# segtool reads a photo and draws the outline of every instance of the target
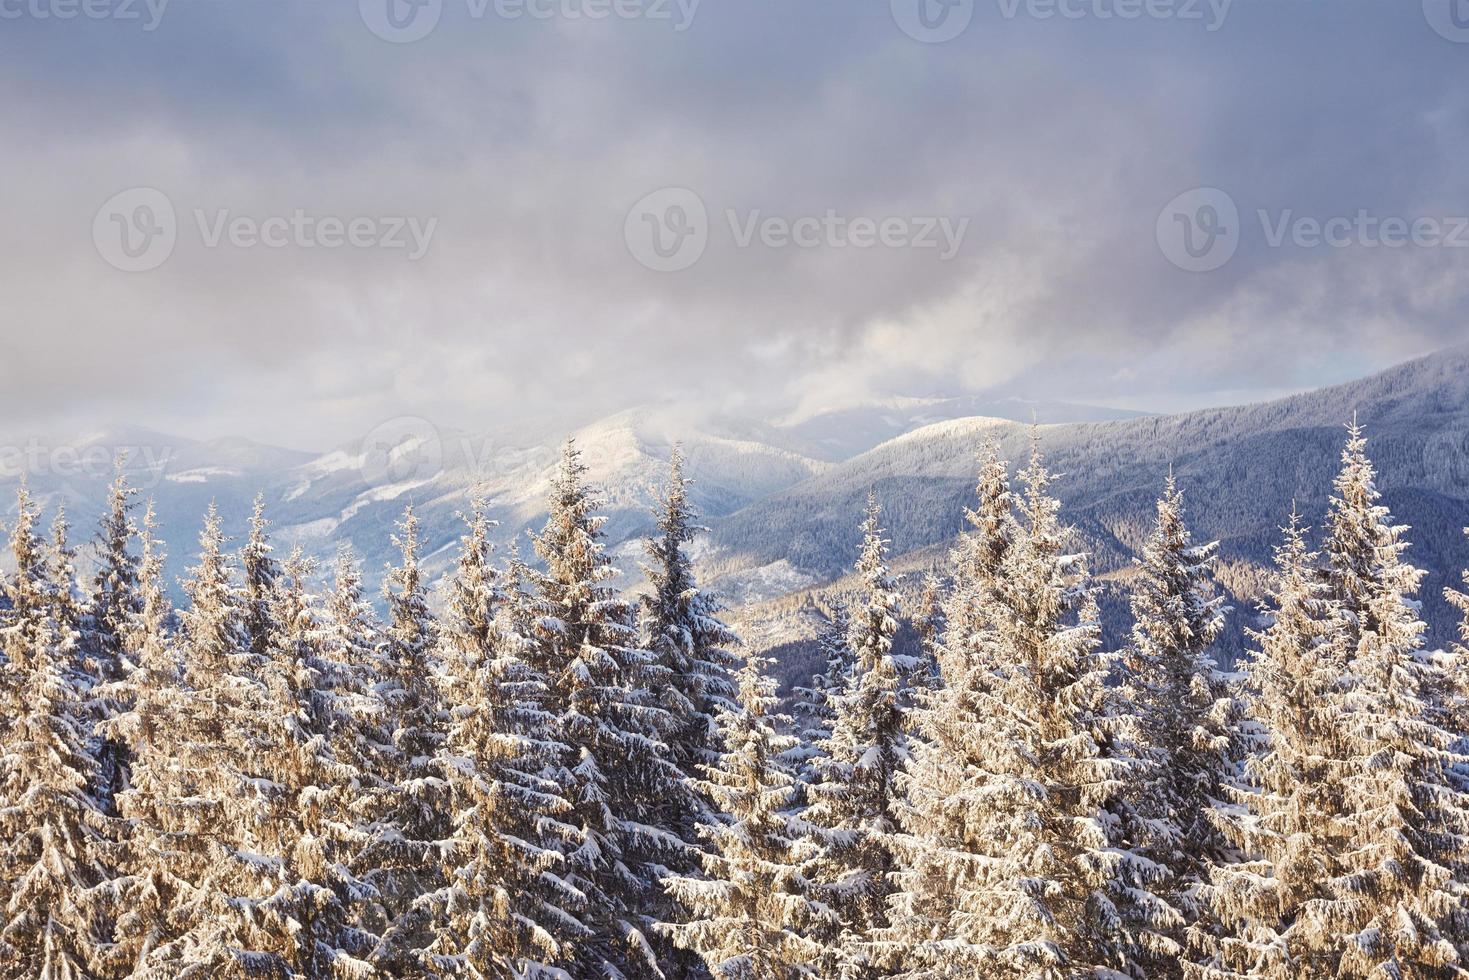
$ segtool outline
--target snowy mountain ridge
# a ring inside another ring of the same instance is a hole
[[[647,510],[676,440],[684,446],[696,505],[712,530],[696,549],[705,578],[734,604],[757,602],[830,581],[847,571],[853,558],[861,503],[870,488],[880,496],[898,562],[936,561],[961,529],[982,442],[995,437],[1013,462],[1025,458],[1033,414],[1070,521],[1101,574],[1125,570],[1138,546],[1156,494],[1170,465],[1177,471],[1198,533],[1221,539],[1227,566],[1239,569],[1238,600],[1251,601],[1251,571],[1264,561],[1293,498],[1318,522],[1346,422],[1356,411],[1368,429],[1390,506],[1415,529],[1411,557],[1432,572],[1426,591],[1430,619],[1443,628],[1436,595],[1469,560],[1459,531],[1469,518],[1469,350],[1458,347],[1354,383],[1268,403],[1164,416],[1094,417],[1110,411],[1072,406],[1080,418],[1055,418],[1066,406],[978,399],[890,399],[837,413],[819,413],[801,422],[683,416],[664,407],[628,409],[573,431],[606,502],[608,544],[632,582],[651,521]],[[475,434],[404,417],[323,453],[300,452],[237,439],[189,440],[138,427],[117,427],[51,450],[25,471],[46,510],[66,504],[78,543],[89,541],[111,473],[110,449],[128,449],[131,479],[157,505],[175,580],[191,565],[202,515],[211,501],[219,507],[228,532],[241,535],[255,494],[263,493],[278,551],[297,546],[325,560],[344,542],[362,556],[371,585],[389,559],[392,524],[410,502],[420,515],[430,574],[445,572],[462,528],[459,516],[475,493],[486,499],[502,546],[539,526],[563,433],[502,427]],[[21,470],[0,465],[0,512],[9,512]],[[987,408],[985,412],[937,418],[962,407]],[[876,431],[899,430],[867,447]]]

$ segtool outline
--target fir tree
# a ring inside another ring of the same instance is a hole
[[[703,857],[704,877],[671,877],[663,883],[670,893],[693,912],[690,922],[664,926],[677,944],[700,954],[717,980],[783,980],[814,975],[813,965],[823,950],[808,933],[829,924],[829,914],[808,896],[812,886],[805,874],[815,853],[788,813],[794,778],[779,760],[792,739],[777,732],[788,723],[775,714],[774,682],[764,673],[766,660],[750,655],[739,674],[738,706],[724,710],[718,719],[724,750],[716,765],[708,766],[700,788],[724,815],[699,827],[709,846]]]
[[[348,666],[330,659],[321,618],[306,583],[315,565],[297,549],[288,557],[274,582],[270,660],[266,673],[274,707],[268,752],[274,785],[269,794],[271,809],[261,834],[265,851],[281,861],[277,890],[259,905],[278,954],[293,974],[306,977],[366,977],[372,972],[366,957],[376,948],[377,938],[357,925],[358,907],[372,892],[351,867],[367,838],[354,821],[354,802],[362,795],[364,779],[352,754],[350,707],[339,691],[351,697]]]
[[[913,622],[919,641],[919,655],[910,680],[912,687],[921,690],[934,690],[942,681],[938,663],[938,652],[946,627],[943,605],[944,601],[943,585],[937,572],[931,569],[923,577],[917,608]]]
[[[1451,659],[1445,668],[1450,674],[1450,702],[1444,706],[1445,721],[1448,727],[1459,734],[1458,750],[1463,754],[1469,754],[1469,591],[1461,592],[1447,587],[1444,591],[1445,599],[1462,614],[1458,630],[1459,640],[1451,650]],[[1469,790],[1469,774],[1464,767],[1459,767],[1458,774],[1461,789]],[[1465,586],[1469,590],[1469,570],[1462,573]]]
[[[663,706],[673,721],[668,737],[669,757],[685,777],[693,778],[718,755],[716,721],[718,713],[730,705],[734,696],[733,670],[738,661],[725,649],[739,643],[738,637],[719,619],[720,607],[714,597],[698,588],[691,562],[684,549],[700,532],[688,493],[692,481],[683,476],[682,455],[676,446],[671,457],[669,478],[655,515],[661,535],[646,542],[650,563],[644,567],[650,587],[643,606],[642,628],[645,647],[653,653],[670,682],[662,689]],[[696,795],[683,794],[672,803],[665,825],[690,832],[702,808]]]
[[[1010,486],[1007,462],[1000,457],[998,445],[992,442],[982,451],[975,506],[965,511],[969,527],[949,557],[955,583],[939,609],[945,626],[935,656],[942,681],[961,687],[982,682],[992,668],[993,633],[996,624],[985,617],[992,604],[1001,568],[1020,533],[1014,513],[1015,498]]]
[[[841,923],[834,942],[835,976],[861,978],[880,976],[867,947],[875,931],[887,927],[887,905],[895,863],[893,835],[897,832],[897,776],[907,757],[904,713],[899,703],[902,683],[892,647],[900,616],[896,586],[886,566],[886,541],[875,496],[869,495],[861,556],[855,568],[862,583],[862,604],[847,641],[856,655],[850,677],[834,701],[831,731],[820,755],[817,781],[807,790],[811,802],[805,814],[823,848],[817,871],[821,895],[833,908]]]
[[[581,948],[574,975],[656,976],[658,958],[649,940],[646,914],[670,856],[682,853],[685,843],[656,822],[679,776],[661,739],[673,727],[670,715],[655,703],[654,691],[670,683],[668,674],[639,643],[635,609],[605,584],[616,573],[603,549],[598,498],[585,482],[586,469],[573,442],[568,441],[552,486],[548,521],[534,544],[547,569],[535,577],[542,606],[534,664],[548,680],[547,708],[557,715],[562,740],[570,747],[563,765],[574,781],[563,790],[573,809],[565,818],[579,837],[566,873],[568,883],[586,896],[588,923],[596,935]]]
[[[97,538],[97,569],[93,579],[89,629],[85,638],[84,651],[89,667],[88,673],[101,684],[117,683],[126,677],[127,668],[124,651],[128,633],[142,608],[142,598],[139,592],[139,560],[130,549],[137,532],[131,516],[133,503],[137,490],[129,485],[124,467],[125,460],[120,457],[116,463],[116,476],[109,488],[106,510],[101,522]]]
[[[480,502],[475,500],[450,596],[449,612],[442,631],[451,678],[452,720],[442,762],[449,783],[455,819],[445,863],[445,885],[422,901],[433,914],[435,962],[446,971],[490,978],[566,978],[558,963],[573,961],[575,946],[587,931],[572,913],[583,897],[560,876],[566,865],[558,827],[570,808],[555,773],[566,748],[555,739],[553,716],[545,710],[546,684],[524,658],[532,646],[527,619],[507,611],[511,599],[501,588],[490,562],[489,521]]]
[[[437,625],[430,612],[419,560],[418,519],[409,505],[392,540],[402,556],[399,564],[390,570],[383,587],[390,614],[381,647],[382,678],[376,689],[391,739],[379,761],[381,824],[375,829],[369,880],[381,895],[389,922],[373,960],[379,969],[395,976],[420,976],[428,969],[427,951],[433,942],[430,914],[419,900],[442,886],[440,850],[451,829],[447,786],[438,763],[447,730],[448,714],[442,698],[440,668],[436,657]]]
[[[649,587],[642,604],[641,640],[669,681],[659,688],[660,703],[670,719],[665,738],[669,759],[679,772],[656,817],[657,824],[686,843],[684,850],[669,853],[665,862],[674,873],[689,874],[698,868],[696,825],[707,816],[708,805],[693,783],[718,756],[717,714],[733,703],[733,670],[737,662],[727,649],[739,643],[738,637],[718,618],[722,608],[713,596],[699,589],[686,548],[700,531],[688,492],[692,481],[684,476],[681,450],[675,445],[670,461],[669,477],[654,512],[660,534],[645,542],[649,560],[644,566]],[[658,921],[678,917],[677,911],[667,906],[668,896],[660,890],[651,893],[648,914]],[[669,964],[679,975],[688,975],[701,964],[686,954]]]
[[[1343,945],[1338,971],[1344,977],[1429,976],[1463,969],[1449,936],[1463,915],[1464,885],[1454,877],[1469,857],[1469,809],[1453,787],[1449,768],[1463,759],[1453,753],[1456,737],[1439,725],[1450,687],[1440,668],[1420,655],[1425,630],[1415,597],[1425,573],[1404,561],[1406,528],[1395,525],[1376,488],[1376,476],[1361,429],[1353,423],[1332,502],[1327,545],[1328,576],[1348,665],[1342,717],[1345,746],[1344,802],[1352,833],[1340,876],[1332,880],[1332,901],[1319,912],[1319,929],[1337,933]]]
[[[1337,876],[1347,844],[1342,760],[1346,751],[1339,719],[1346,657],[1334,624],[1338,617],[1319,569],[1319,556],[1309,550],[1299,515],[1293,513],[1282,544],[1276,548],[1274,580],[1269,594],[1268,627],[1250,634],[1258,647],[1246,659],[1245,711],[1259,728],[1254,752],[1246,761],[1244,783],[1230,794],[1233,804],[1216,808],[1218,824],[1244,860],[1215,867],[1208,893],[1214,917],[1225,930],[1217,943],[1206,932],[1199,935],[1210,954],[1198,972],[1210,978],[1260,977],[1275,978],[1335,974],[1334,942],[1314,932],[1302,911],[1324,906],[1328,882]]]
[[[136,921],[147,934],[126,939],[140,950],[137,976],[152,978],[248,977],[287,969],[271,919],[261,906],[277,889],[283,872],[280,856],[269,853],[269,827],[278,786],[270,776],[271,697],[263,676],[265,659],[250,649],[240,593],[235,585],[218,513],[211,505],[200,540],[201,556],[184,588],[190,604],[181,615],[181,679],[159,703],[149,698],[138,709],[146,715],[160,714],[144,722],[152,735],[135,748],[134,787],[121,794],[123,812],[130,818],[152,882],[167,910],[163,921]]]
[[[781,760],[791,767],[796,777],[796,791],[793,797],[793,808],[798,812],[808,805],[808,786],[819,779],[826,744],[831,736],[836,700],[845,686],[853,667],[854,655],[849,643],[851,622],[845,601],[840,597],[832,597],[828,602],[828,614],[817,640],[819,669],[811,675],[807,685],[794,687],[790,707],[794,741]]]
[[[123,457],[119,457],[97,539],[98,565],[93,580],[89,622],[81,645],[87,673],[95,682],[89,707],[93,722],[99,725],[132,709],[128,677],[135,665],[128,656],[129,635],[142,611],[139,559],[129,550],[136,532],[131,515],[132,499],[138,492],[127,483]],[[116,816],[116,796],[128,785],[131,761],[124,744],[106,737],[98,749],[98,800],[109,813]]]
[[[1178,925],[1178,913],[1151,892],[1159,872],[1121,837],[1126,809],[1119,798],[1134,768],[1119,743],[1115,698],[1106,685],[1109,660],[1098,653],[1100,627],[1082,558],[1063,552],[1057,502],[1047,494],[1050,481],[1037,448],[1032,457],[1015,532],[976,611],[988,649],[964,685],[943,691],[925,717],[925,743],[916,753],[902,845],[911,862],[901,874],[892,917],[905,926],[884,935],[881,951],[916,977],[952,976],[956,973],[1037,978],[1141,973],[1143,963],[1180,952],[1162,933]]]
[[[74,669],[78,633],[68,622],[71,597],[67,585],[53,580],[49,573],[65,570],[53,548],[49,570],[34,528],[37,515],[27,490],[22,487],[10,543],[14,572],[5,593],[10,605],[0,623],[0,640],[5,656],[0,688],[0,858],[0,977],[16,980],[37,977],[74,980],[92,976],[91,964],[106,952],[105,921],[112,912],[105,818],[91,794],[97,767],[86,736],[87,723]]]
[[[166,798],[177,789],[169,749],[174,732],[172,722],[182,681],[177,651],[168,625],[174,615],[162,582],[165,556],[151,502],[144,515],[137,573],[138,610],[122,627],[122,660],[132,665],[122,680],[113,685],[122,710],[98,725],[106,744],[117,745],[130,761],[130,777],[115,799],[119,810],[128,819],[120,857],[122,910],[116,924],[117,945],[110,951],[107,974],[148,976],[145,961],[152,948],[172,938],[172,901],[187,887],[168,858],[168,844],[159,816],[172,813]],[[179,838],[182,845],[195,843],[187,838]]]
[[[1007,465],[992,442],[981,456],[975,506],[966,511],[969,528],[949,557],[954,581],[938,613],[946,625],[935,646],[936,683],[928,690],[917,691],[910,720],[913,742],[909,763],[899,778],[901,793],[900,823],[910,831],[897,839],[902,865],[895,883],[900,887],[891,900],[891,928],[882,936],[881,959],[896,969],[911,970],[916,977],[936,961],[936,949],[951,936],[950,916],[958,909],[965,884],[958,872],[974,844],[961,800],[978,792],[984,774],[962,763],[990,734],[981,728],[979,699],[991,674],[996,625],[986,620],[1002,563],[1018,536]]]
[[[1208,816],[1234,778],[1234,697],[1209,651],[1223,628],[1226,614],[1223,597],[1215,594],[1210,575],[1218,544],[1194,545],[1183,516],[1182,494],[1170,473],[1163,496],[1158,502],[1156,525],[1145,546],[1131,591],[1132,641],[1126,657],[1126,688],[1139,718],[1144,751],[1151,767],[1135,790],[1138,809],[1147,822],[1148,854],[1170,871],[1169,896],[1174,905],[1197,917],[1199,886],[1208,880],[1208,868],[1228,856],[1229,845]]]
[[[63,668],[73,674],[77,688],[84,694],[98,679],[83,656],[82,641],[86,629],[84,601],[76,571],[76,552],[70,543],[70,525],[63,505],[58,505],[50,530],[50,540],[45,552],[46,576],[58,629],[67,640]]]
[[[273,614],[274,610],[276,585],[281,573],[279,565],[271,556],[273,548],[268,539],[269,522],[264,513],[264,494],[257,494],[249,524],[249,536],[239,555],[241,570],[243,614],[250,652],[262,657],[267,654],[277,629]]]
[[[353,809],[370,822],[374,801],[380,800],[388,785],[380,779],[392,754],[393,727],[379,695],[387,673],[380,626],[364,593],[361,570],[349,546],[340,547],[333,565],[332,587],[326,598],[324,621],[320,624],[323,654],[341,672],[342,680],[334,692],[339,707],[347,714],[348,724],[339,734],[335,750],[354,765],[365,788],[361,799],[356,802]]]

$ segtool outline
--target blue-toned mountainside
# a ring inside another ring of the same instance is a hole
[[[1320,527],[1345,436],[1344,426],[1355,414],[1368,432],[1385,499],[1400,523],[1412,525],[1410,559],[1430,572],[1424,588],[1424,608],[1436,645],[1450,641],[1456,622],[1440,595],[1469,562],[1469,547],[1462,530],[1469,525],[1469,348],[1460,346],[1360,381],[1263,404],[1126,420],[1040,426],[1037,431],[1052,470],[1060,474],[1052,490],[1063,500],[1065,519],[1078,530],[1077,549],[1092,553],[1094,570],[1105,576],[1124,577],[1152,518],[1154,502],[1171,465],[1185,491],[1188,516],[1200,538],[1221,540],[1224,582],[1249,615],[1263,568],[1294,500],[1313,527]],[[747,507],[716,525],[706,560],[707,568],[737,585],[774,569],[814,582],[844,573],[858,547],[857,515],[870,488],[882,503],[896,555],[908,556],[908,567],[940,560],[963,524],[963,511],[971,500],[978,453],[986,439],[998,439],[1007,458],[1022,464],[1028,452],[1029,425],[982,418],[942,422],[906,434]]]

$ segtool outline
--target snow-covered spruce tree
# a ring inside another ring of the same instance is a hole
[[[78,634],[67,622],[68,586],[51,580],[42,546],[34,531],[37,514],[27,490],[22,486],[10,542],[14,571],[5,591],[10,607],[0,619],[0,640],[5,656],[0,683],[0,872],[0,976],[8,980],[82,980],[93,975],[91,964],[103,954],[108,941],[106,923],[113,913],[105,818],[91,794],[97,763],[90,750],[84,705],[73,668]]]
[[[882,937],[881,959],[892,968],[923,975],[924,963],[951,934],[950,916],[959,908],[965,882],[959,873],[975,847],[965,807],[948,805],[978,793],[985,773],[964,763],[990,735],[980,727],[979,693],[986,689],[993,665],[994,625],[984,618],[1002,562],[1019,536],[1007,467],[992,442],[982,453],[975,506],[967,511],[969,528],[949,557],[953,580],[939,612],[945,622],[934,651],[938,676],[932,689],[916,691],[909,726],[913,736],[910,761],[900,776],[900,821],[905,832],[896,839],[902,859],[890,915],[892,926]]]
[[[808,804],[807,787],[819,778],[819,770],[826,743],[831,736],[835,700],[844,687],[852,670],[855,658],[849,642],[851,622],[845,598],[833,595],[827,601],[827,618],[817,638],[819,666],[805,685],[795,687],[791,693],[789,709],[794,739],[781,761],[791,768],[796,778],[796,789],[792,802],[794,811],[803,811]]]
[[[378,969],[392,976],[422,977],[430,968],[427,952],[434,941],[429,911],[418,900],[442,886],[441,847],[451,831],[448,788],[438,763],[448,726],[448,712],[442,697],[440,667],[436,659],[437,625],[429,609],[419,561],[418,518],[408,506],[392,539],[402,558],[389,572],[383,587],[390,614],[381,647],[382,678],[377,687],[391,741],[378,761],[379,817],[365,875],[381,897],[388,923],[373,959]]]
[[[943,608],[944,598],[943,584],[937,572],[931,569],[924,574],[917,607],[913,619],[913,624],[919,640],[919,652],[916,663],[911,673],[910,684],[915,690],[931,690],[936,688],[942,681],[938,664],[938,650],[946,627]]]
[[[171,752],[172,723],[181,684],[179,656],[169,626],[173,612],[163,584],[164,552],[151,502],[142,521],[136,588],[140,609],[121,626],[121,659],[130,666],[121,680],[104,688],[114,692],[120,711],[97,726],[106,744],[117,745],[130,761],[129,779],[120,789],[115,803],[127,822],[120,838],[118,891],[122,898],[115,930],[117,942],[106,957],[105,976],[147,976],[143,963],[150,949],[173,936],[172,901],[186,886],[158,844],[165,843],[157,815],[169,812],[161,802],[176,789]]]
[[[258,656],[266,656],[277,628],[274,618],[275,590],[281,573],[279,563],[271,557],[273,548],[268,539],[269,520],[265,517],[264,494],[257,494],[249,523],[249,535],[239,554],[242,584],[242,598],[244,622],[250,650]]]
[[[668,853],[665,863],[672,873],[689,875],[699,867],[696,827],[709,807],[693,783],[718,756],[716,715],[731,704],[735,693],[732,673],[739,663],[729,651],[740,639],[718,618],[722,608],[712,594],[699,590],[691,561],[685,550],[701,530],[688,493],[693,481],[684,476],[682,451],[676,445],[671,454],[668,479],[653,513],[660,533],[646,542],[648,561],[642,566],[649,585],[642,604],[641,641],[669,680],[657,692],[671,722],[665,737],[670,761],[676,766],[681,777],[672,783],[655,822],[689,845],[681,852]],[[652,904],[644,912],[661,922],[680,918],[680,910],[669,906],[669,897],[660,890],[649,895]],[[703,963],[685,951],[673,968],[679,975],[689,975]],[[659,951],[664,958],[680,958],[677,952]]]
[[[66,654],[64,668],[74,674],[78,688],[83,695],[99,680],[83,657],[82,638],[87,628],[85,608],[86,604],[76,570],[76,552],[70,543],[70,525],[63,505],[58,504],[50,529],[50,539],[45,551],[46,576],[49,584],[57,626],[64,637],[71,637]]]
[[[1318,931],[1304,910],[1325,907],[1329,882],[1338,876],[1350,832],[1344,814],[1343,758],[1346,754],[1341,720],[1346,656],[1335,624],[1339,617],[1320,570],[1319,555],[1309,550],[1299,514],[1294,513],[1275,552],[1275,569],[1268,597],[1268,627],[1250,634],[1258,648],[1247,655],[1243,701],[1247,716],[1257,727],[1254,750],[1246,760],[1243,784],[1229,793],[1232,802],[1215,808],[1214,819],[1243,859],[1214,867],[1206,894],[1223,933],[1217,940],[1205,930],[1194,930],[1208,954],[1195,974],[1211,978],[1330,976],[1336,972],[1336,935]]]
[[[605,553],[600,531],[606,519],[595,512],[600,501],[585,481],[586,470],[574,442],[568,441],[551,488],[548,521],[534,545],[546,568],[535,577],[542,608],[535,664],[548,682],[547,708],[556,715],[561,740],[570,747],[563,764],[574,780],[564,791],[573,808],[565,819],[582,839],[570,855],[565,879],[586,897],[586,921],[595,934],[578,951],[578,962],[567,969],[575,976],[655,976],[658,966],[645,915],[669,858],[682,852],[685,842],[656,823],[681,774],[667,758],[663,737],[672,727],[672,717],[656,703],[656,691],[670,682],[668,674],[639,643],[635,608],[605,583],[617,574]]]
[[[167,914],[160,920],[136,919],[132,925],[146,932],[126,937],[140,951],[136,976],[151,978],[249,977],[287,969],[273,921],[260,907],[278,888],[283,865],[266,838],[278,787],[269,773],[274,762],[269,753],[274,713],[264,676],[265,659],[250,649],[241,596],[235,584],[218,513],[211,505],[200,539],[201,555],[184,588],[190,604],[180,615],[181,682],[160,699],[139,699],[146,737],[134,749],[133,786],[120,795],[123,813],[132,820],[132,841],[147,864],[133,871],[148,874],[161,895]]]
[[[432,913],[435,964],[446,973],[492,978],[566,978],[557,962],[569,961],[584,930],[571,913],[582,897],[560,877],[565,861],[557,827],[570,806],[554,776],[565,748],[556,740],[553,716],[545,710],[546,685],[524,658],[531,644],[525,619],[506,613],[507,597],[490,562],[489,521],[481,501],[474,501],[441,632],[450,679],[451,726],[441,761],[451,792],[454,827],[445,860],[445,885],[421,901]]]
[[[1332,502],[1327,545],[1330,584],[1348,664],[1343,718],[1346,753],[1343,785],[1351,838],[1340,875],[1331,881],[1332,901],[1306,915],[1322,929],[1335,931],[1342,944],[1339,976],[1427,976],[1464,968],[1449,937],[1465,916],[1465,883],[1454,876],[1469,867],[1469,805],[1454,789],[1449,767],[1466,760],[1453,752],[1458,739],[1440,725],[1450,695],[1450,680],[1439,666],[1421,655],[1425,630],[1415,597],[1425,573],[1404,561],[1406,528],[1395,525],[1375,486],[1376,475],[1360,428],[1353,423]]]
[[[324,618],[321,624],[323,656],[344,676],[334,692],[338,705],[348,716],[337,736],[333,751],[356,767],[365,787],[353,807],[368,824],[375,803],[380,801],[386,785],[379,779],[387,758],[392,755],[392,725],[380,700],[380,686],[387,673],[382,658],[381,628],[364,593],[361,570],[349,545],[340,546],[333,565],[332,587],[325,600]]]
[[[347,665],[332,660],[316,600],[306,587],[315,565],[296,548],[280,568],[273,585],[269,663],[265,669],[274,714],[267,751],[274,785],[269,794],[271,809],[261,833],[263,849],[281,862],[277,890],[258,906],[271,935],[272,949],[295,976],[357,978],[373,974],[367,959],[379,939],[358,925],[359,909],[372,892],[351,866],[368,838],[354,820],[354,805],[364,792],[364,780],[353,755],[350,677]]]
[[[128,639],[144,606],[139,583],[139,560],[130,549],[137,532],[130,511],[137,491],[128,484],[123,458],[119,457],[97,537],[97,568],[92,583],[89,617],[82,641],[83,660],[87,674],[95,680],[88,707],[95,725],[131,710],[127,678],[135,664],[127,655]],[[97,751],[99,764],[97,798],[107,812],[116,815],[116,795],[127,785],[130,763],[124,744],[105,737]]]
[[[1125,689],[1139,720],[1143,753],[1152,766],[1136,788],[1136,809],[1146,824],[1147,854],[1171,872],[1166,895],[1192,921],[1198,917],[1200,885],[1208,880],[1209,868],[1231,852],[1228,843],[1208,815],[1235,779],[1234,695],[1210,652],[1223,627],[1227,610],[1211,582],[1217,544],[1195,545],[1184,520],[1182,495],[1171,473],[1158,504],[1155,527],[1144,547],[1129,597],[1134,626],[1125,659]]]
[[[106,508],[97,533],[97,567],[92,583],[89,627],[85,634],[83,651],[88,664],[88,672],[102,684],[116,683],[126,676],[124,649],[129,631],[142,608],[142,598],[139,591],[139,558],[130,551],[137,531],[132,518],[133,499],[138,491],[129,484],[124,467],[124,459],[116,461],[116,475],[109,488]]]
[[[643,644],[658,660],[670,680],[660,693],[673,725],[666,738],[670,758],[686,778],[697,778],[701,766],[711,763],[718,755],[716,716],[731,703],[735,693],[733,673],[739,662],[727,649],[740,643],[736,634],[719,619],[720,605],[712,595],[698,588],[691,561],[684,549],[701,531],[687,491],[693,482],[683,475],[681,451],[676,446],[671,457],[669,478],[655,513],[660,534],[646,543],[650,562],[643,567],[650,587],[643,603],[642,628]],[[685,792],[672,801],[663,823],[690,839],[694,823],[703,808],[696,793]]]
[[[1057,503],[1048,493],[1050,479],[1036,447],[1026,473],[1015,538],[1002,557],[978,618],[992,647],[979,667],[988,676],[960,687],[968,710],[952,710],[960,699],[938,699],[924,726],[930,740],[917,751],[901,848],[909,857],[894,904],[893,921],[904,924],[910,908],[931,924],[936,915],[926,891],[937,882],[937,898],[950,901],[945,927],[914,937],[906,929],[890,930],[879,949],[911,977],[981,976],[1047,978],[1141,974],[1143,963],[1180,952],[1163,933],[1179,924],[1178,913],[1151,891],[1159,873],[1120,833],[1126,813],[1119,796],[1129,784],[1134,763],[1120,751],[1114,694],[1105,684],[1110,659],[1101,655],[1096,606],[1082,557],[1065,554]],[[957,779],[940,781],[930,774],[935,767],[956,770]]]
[[[1445,669],[1451,672],[1450,699],[1444,710],[1447,726],[1459,736],[1458,750],[1469,755],[1469,591],[1460,592],[1451,588],[1445,588],[1444,594],[1447,601],[1460,612],[1459,639],[1450,652],[1451,658]],[[1458,775],[1461,789],[1469,792],[1469,767],[1459,767]],[[1469,570],[1462,573],[1465,586],[1469,590]]]
[[[904,714],[899,702],[903,680],[892,650],[900,615],[896,585],[887,567],[886,541],[875,496],[870,494],[862,527],[863,545],[855,570],[862,583],[861,602],[848,637],[855,656],[852,672],[832,703],[831,731],[818,758],[816,780],[807,790],[810,804],[804,814],[822,851],[816,866],[818,893],[840,920],[831,940],[830,957],[823,957],[824,973],[849,980],[881,976],[868,948],[875,931],[885,928],[895,862],[893,837],[897,830],[897,777],[908,756]]]
[[[942,680],[961,686],[982,681],[993,664],[991,651],[995,624],[986,618],[1001,567],[1019,535],[1015,514],[1015,497],[1009,482],[1008,463],[1000,457],[998,444],[990,441],[982,451],[975,506],[965,511],[969,528],[949,556],[954,582],[940,609],[944,627],[936,657]],[[964,679],[978,669],[978,676]]]
[[[789,814],[794,778],[780,760],[792,739],[778,733],[789,724],[776,714],[775,682],[766,675],[767,660],[751,654],[739,672],[738,705],[723,711],[718,721],[724,751],[699,786],[722,815],[699,827],[709,846],[703,856],[704,877],[669,877],[663,884],[675,898],[693,912],[688,922],[663,926],[678,945],[699,953],[717,980],[784,980],[815,975],[813,966],[824,950],[808,935],[829,925],[830,913],[810,896],[812,885],[806,875],[815,851]]]

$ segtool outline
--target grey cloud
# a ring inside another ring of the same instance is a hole
[[[471,426],[518,416],[602,413],[652,396],[779,409],[881,393],[987,386],[1168,408],[1327,382],[1464,338],[1466,250],[1270,249],[1256,226],[1224,269],[1194,275],[1169,266],[1154,240],[1154,221],[1169,198],[1194,186],[1226,188],[1250,223],[1257,207],[1313,214],[1451,215],[1469,213],[1469,176],[1463,168],[1469,101],[1461,83],[1469,48],[1437,37],[1410,3],[1236,0],[1219,32],[1180,22],[1006,19],[997,1],[979,2],[971,29],[948,45],[922,45],[902,34],[883,3],[703,0],[689,31],[638,21],[473,21],[461,0],[447,0],[439,29],[417,44],[391,45],[368,33],[352,4],[174,2],[155,33],[116,23],[0,21],[0,82],[28,96],[0,103],[0,179],[7,188],[0,248],[8,352],[0,372],[0,413],[25,425],[86,416],[321,445],[409,411]],[[205,249],[189,228],[194,207],[264,218],[300,207],[318,215],[420,215],[440,222],[422,261],[359,250]],[[971,219],[963,250],[949,263],[924,250],[736,247],[724,222],[726,210],[783,217],[955,215]],[[111,195],[134,185],[163,189],[180,212],[180,245],[159,270],[125,275],[102,263],[88,236],[94,210]],[[623,241],[623,220],[634,201],[667,185],[695,189],[711,212],[711,244],[690,270],[657,274],[637,265]]]

